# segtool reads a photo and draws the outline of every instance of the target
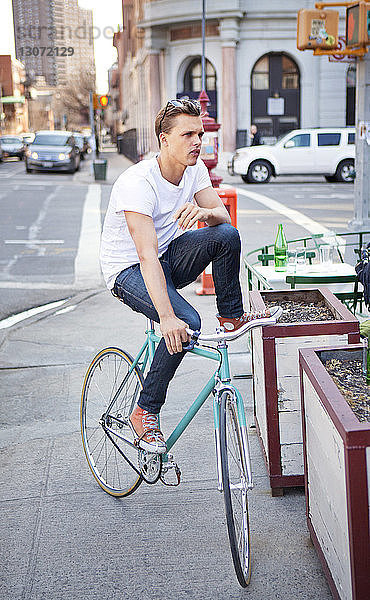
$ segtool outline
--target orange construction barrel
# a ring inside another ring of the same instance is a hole
[[[232,225],[237,229],[237,193],[235,188],[214,188],[219,195],[230,215]],[[195,291],[199,295],[214,295],[215,293],[214,285],[212,275],[212,265],[210,264],[202,274],[201,277],[201,287]],[[206,224],[198,221],[198,228],[206,226]]]

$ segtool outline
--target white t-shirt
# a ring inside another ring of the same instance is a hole
[[[194,202],[194,195],[201,190],[211,186],[208,170],[200,158],[195,165],[186,167],[182,178],[178,186],[171,183],[162,176],[156,157],[148,160],[144,160],[132,166],[120,175],[113,186],[103,228],[100,252],[100,260],[103,274],[108,289],[112,289],[117,275],[124,269],[139,262],[134,242],[129,232],[125,217],[125,210],[140,213],[152,217],[158,240],[158,257],[164,253],[173,239],[184,232],[178,228],[178,223],[173,221],[173,216],[178,208],[187,202]]]

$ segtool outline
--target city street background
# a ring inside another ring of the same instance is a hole
[[[35,306],[70,297],[81,284],[76,278],[75,262],[78,252],[87,241],[81,238],[81,225],[85,203],[90,185],[94,186],[91,174],[91,159],[81,162],[80,171],[73,174],[40,173],[26,174],[23,162],[9,160],[0,165],[0,196],[5,215],[1,222],[1,234],[4,242],[0,250],[0,286],[1,292],[0,319]],[[353,184],[329,184],[320,176],[280,177],[268,184],[261,186],[244,184],[239,176],[230,176],[226,172],[218,171],[224,178],[223,183],[236,187],[242,192],[263,195],[301,213],[316,222],[320,226],[339,233],[347,230],[353,209]],[[258,201],[239,192],[238,201],[238,227],[243,241],[243,253],[275,240],[278,223],[282,223],[288,240],[315,233],[307,231],[299,222],[295,222]],[[112,182],[119,172],[131,164],[129,160],[113,151],[105,154],[109,161],[107,181],[98,186],[101,191],[101,221],[104,217]],[[346,261],[355,264],[355,256],[353,251],[346,253]],[[94,238],[98,244],[100,231],[96,229]],[[79,274],[83,276],[85,268],[80,264]]]

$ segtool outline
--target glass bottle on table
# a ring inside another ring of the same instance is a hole
[[[274,246],[274,257],[275,271],[286,271],[287,267],[287,249],[288,247],[282,224],[278,224],[278,230],[277,235]]]

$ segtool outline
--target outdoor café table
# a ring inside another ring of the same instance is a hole
[[[269,286],[274,289],[291,289],[292,285],[286,281],[287,276],[302,276],[309,277],[311,281],[309,283],[310,287],[317,287],[317,285],[328,287],[334,293],[349,293],[353,291],[354,286],[354,282],[341,282],[337,279],[341,277],[355,276],[356,274],[354,266],[347,263],[334,263],[328,267],[321,264],[307,264],[300,268],[298,272],[276,271],[273,264],[266,266],[253,264],[253,270],[263,277]],[[257,289],[257,278],[253,278],[253,272],[251,279],[252,289]],[[302,289],[302,284],[296,284],[295,288]],[[337,280],[331,283],[329,278],[334,278]],[[315,279],[320,280],[319,283],[315,284]],[[325,278],[325,282],[322,282],[322,278]],[[308,282],[303,285],[307,286]]]

